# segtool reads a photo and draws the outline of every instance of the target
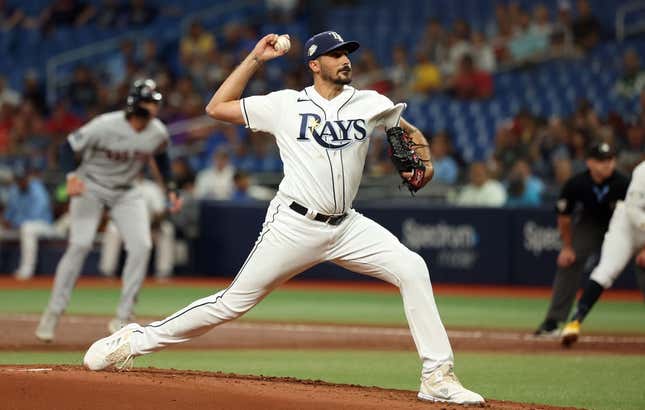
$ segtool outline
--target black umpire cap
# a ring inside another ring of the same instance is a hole
[[[588,157],[600,160],[612,159],[616,156],[616,152],[613,146],[606,142],[597,142],[591,146],[588,152]]]

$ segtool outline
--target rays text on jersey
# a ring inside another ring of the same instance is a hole
[[[322,122],[320,115],[313,113],[300,113],[301,121],[298,141],[309,141],[310,135],[320,145],[325,148],[332,149],[340,149],[348,145],[353,141],[360,141],[365,139],[367,135],[365,120],[361,119],[326,121]]]

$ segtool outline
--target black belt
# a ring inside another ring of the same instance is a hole
[[[347,213],[339,215],[328,215],[317,213],[313,219],[317,221],[327,223],[335,226],[340,224],[346,217]],[[293,210],[302,215],[308,217],[310,214],[309,210],[305,207],[294,201],[288,206]]]

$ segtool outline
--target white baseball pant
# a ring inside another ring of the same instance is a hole
[[[121,191],[110,191],[86,182],[87,191],[80,196],[73,197],[70,202],[70,212],[71,224],[68,248],[58,264],[48,308],[51,313],[61,315],[67,307],[73,289],[87,255],[91,249],[105,205],[110,208],[111,217],[123,237],[128,254],[122,276],[122,292],[116,315],[118,319],[126,321],[132,314],[137,295],[143,282],[148,264],[151,249],[150,226],[145,203],[137,190]]]
[[[214,294],[196,301],[183,309],[166,318],[135,330],[132,340],[132,352],[137,355],[146,354],[172,344],[183,342],[200,335],[222,323],[238,318],[258,303],[277,286],[310,267],[325,261],[330,261],[358,273],[372,276],[386,281],[399,287],[411,333],[422,361],[424,374],[428,374],[443,363],[453,361],[452,350],[435,303],[428,271],[424,260],[417,254],[409,250],[392,234],[377,223],[353,210],[349,211],[346,219],[338,227],[306,218],[289,208],[290,201],[279,194],[271,201],[260,235],[245,262],[229,287]]]
[[[600,260],[598,264],[591,274],[590,279],[596,282],[606,289],[610,288],[629,262],[636,252],[640,251],[645,245],[645,232],[638,229],[629,220],[624,202],[619,202],[616,207],[612,216],[607,233],[605,235],[601,250]]]

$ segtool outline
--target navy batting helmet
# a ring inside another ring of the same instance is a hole
[[[126,102],[126,114],[144,117],[148,117],[150,113],[148,110],[141,106],[140,102],[147,102],[160,103],[163,97],[161,93],[157,91],[156,83],[151,79],[144,79],[140,80],[136,80],[131,87]]]

